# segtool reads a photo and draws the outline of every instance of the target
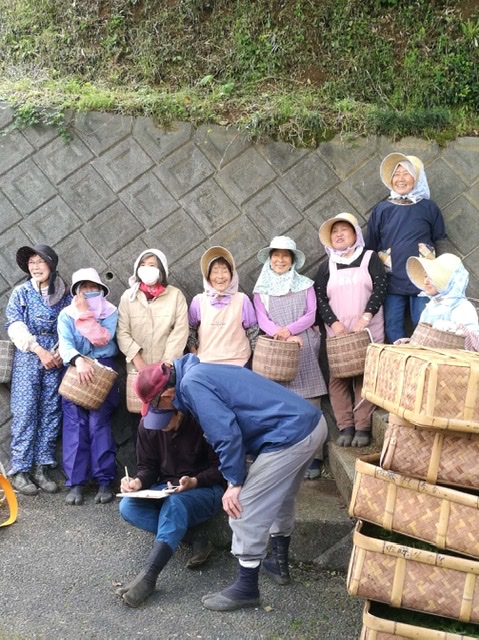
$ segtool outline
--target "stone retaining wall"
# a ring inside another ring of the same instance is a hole
[[[303,272],[313,277],[324,254],[316,233],[322,221],[342,211],[353,211],[365,225],[371,208],[387,194],[379,178],[379,163],[386,154],[396,150],[422,157],[433,196],[445,215],[449,238],[449,250],[462,256],[472,276],[468,295],[479,299],[479,226],[476,219],[479,200],[479,138],[462,138],[441,149],[437,144],[410,138],[394,144],[383,138],[360,139],[349,145],[336,138],[314,150],[295,150],[280,141],[254,145],[235,130],[205,125],[196,130],[189,124],[179,123],[170,131],[159,130],[150,119],[95,113],[82,113],[72,116],[74,139],[67,145],[53,127],[31,127],[21,131],[13,129],[12,113],[7,105],[0,105],[0,230],[0,308],[2,319],[11,288],[23,280],[14,259],[17,247],[44,242],[55,247],[60,257],[60,271],[68,281],[73,271],[83,266],[94,266],[111,288],[111,301],[116,304],[127,285],[134,260],[141,251],[151,246],[163,249],[169,261],[171,283],[181,288],[189,299],[203,288],[198,262],[203,252],[215,243],[229,247],[235,258],[242,288],[249,294],[261,268],[255,254],[277,234],[291,235],[308,258]],[[120,462],[131,460],[135,420],[121,408],[115,421],[115,433],[120,446]],[[9,391],[7,385],[0,385],[0,459],[8,459]],[[1,323],[0,338],[7,337]]]

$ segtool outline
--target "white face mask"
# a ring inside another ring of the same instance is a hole
[[[159,279],[160,275],[160,271],[157,267],[149,266],[140,266],[137,272],[138,276],[143,283],[149,286],[151,286],[157,283]]]

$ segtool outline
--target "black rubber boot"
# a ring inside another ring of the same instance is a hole
[[[280,536],[271,537],[271,551],[263,561],[261,567],[263,572],[271,578],[279,585],[286,585],[290,583],[290,578],[288,562],[290,537]]]
[[[342,429],[341,428],[340,436],[337,438],[336,443],[339,446],[346,447],[350,447],[354,437],[355,431],[355,427],[347,427]]]
[[[111,485],[100,485],[98,489],[97,493],[94,498],[94,502],[97,504],[105,504],[110,502],[114,500],[115,496],[110,486]]]
[[[79,506],[83,504],[84,500],[84,485],[75,485],[70,488],[69,494],[68,492],[65,500],[66,504],[71,506],[74,505]]]
[[[48,493],[56,493],[59,489],[58,485],[52,480],[48,477],[47,473],[48,465],[35,465],[32,469],[30,476],[35,485],[44,491]]]
[[[16,491],[25,495],[33,496],[38,494],[38,489],[36,485],[32,482],[27,472],[17,472],[9,476],[9,480]]]
[[[192,540],[192,555],[186,563],[186,567],[190,569],[194,569],[202,565],[206,562],[213,550],[213,545],[206,536],[198,535]]]
[[[158,576],[161,571],[171,558],[173,554],[171,547],[166,543],[162,541],[156,541],[143,570],[138,574],[134,580],[127,585],[116,590],[117,594],[122,596],[123,600],[130,606],[135,608],[139,606],[154,592]]]
[[[240,565],[238,575],[236,581],[231,585],[222,591],[217,593],[205,595],[202,599],[202,603],[205,608],[216,611],[230,611],[250,607],[256,607],[260,605],[260,598],[258,584],[258,578],[260,566],[253,568],[244,567]]]
[[[370,431],[360,431],[356,430],[354,437],[351,444],[352,447],[364,447],[369,446],[371,440],[371,436]]]

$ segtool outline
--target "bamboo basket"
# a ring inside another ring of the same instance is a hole
[[[288,382],[294,380],[297,374],[299,366],[300,350],[300,345],[296,342],[288,342],[284,340],[275,340],[267,336],[259,336],[254,350],[252,366],[253,371],[265,377],[278,382]]]
[[[0,340],[0,383],[9,383],[11,380],[13,364],[14,350],[14,346],[12,342],[8,340]]]
[[[350,333],[343,336],[332,337],[328,337],[326,341],[326,346],[329,368],[331,377],[338,378],[348,378],[363,375],[364,371],[367,349],[372,340],[370,330],[366,330]]]
[[[94,378],[93,382],[87,385],[79,383],[76,368],[73,364],[69,366],[63,378],[59,388],[59,394],[65,398],[88,410],[98,410],[106,398],[117,378],[118,374],[111,368],[103,365],[93,359],[82,356],[90,362],[94,368]]]
[[[379,467],[379,454],[357,459],[355,478],[349,510],[350,516],[374,523],[389,531],[394,531],[429,543],[442,550],[448,550],[479,559],[479,497],[474,495],[447,488],[425,483],[419,480],[390,472]]]
[[[369,401],[417,425],[467,432],[479,433],[479,354],[466,351],[429,349],[407,345],[383,345],[373,343],[368,347],[362,394]]]
[[[363,613],[363,625],[360,640],[478,640],[472,636],[454,633],[390,620],[376,616],[370,612],[371,605],[371,601],[366,601]]]
[[[353,549],[347,574],[347,588],[350,595],[383,602],[392,606],[419,611],[467,622],[477,623],[479,619],[479,562],[475,560],[440,554],[379,539],[362,534],[363,523],[359,521],[356,526],[353,539]]]
[[[132,370],[127,373],[126,386],[126,401],[128,412],[140,414],[141,413],[142,403],[141,399],[137,395],[133,387],[135,379],[138,372],[136,370]]]
[[[385,469],[424,480],[431,484],[440,484],[469,489],[477,489],[479,485],[479,435],[468,433],[451,433],[425,429],[420,428],[390,413],[389,420],[389,425],[386,431],[379,465]]]
[[[419,323],[413,333],[410,340],[410,344],[418,345],[429,348],[444,349],[464,349],[465,345],[465,337],[462,335],[457,335],[454,333],[440,330],[433,328],[429,323]]]

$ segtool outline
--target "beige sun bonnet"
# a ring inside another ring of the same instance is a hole
[[[406,269],[409,277],[415,286],[424,291],[424,280],[426,276],[432,281],[439,293],[445,290],[454,272],[461,263],[461,259],[455,254],[445,253],[434,259],[415,257],[408,258],[406,265]]]
[[[358,225],[358,221],[356,217],[352,214],[347,212],[342,212],[331,218],[325,221],[321,226],[319,230],[319,238],[323,246],[332,247],[331,238],[331,231],[334,224],[340,221],[344,221],[352,225],[356,233],[356,228]]]
[[[233,273],[235,270],[235,264],[234,259],[230,251],[225,248],[221,246],[213,246],[206,251],[202,256],[200,262],[201,272],[206,281],[208,278],[208,274],[211,263],[218,258],[222,258],[226,260],[231,267]]]
[[[380,167],[380,174],[382,182],[388,189],[393,190],[392,181],[392,177],[395,169],[399,163],[406,161],[412,164],[416,171],[415,182],[416,185],[419,177],[419,176],[424,167],[423,163],[418,157],[411,155],[405,155],[397,151],[386,156],[383,160]]]

